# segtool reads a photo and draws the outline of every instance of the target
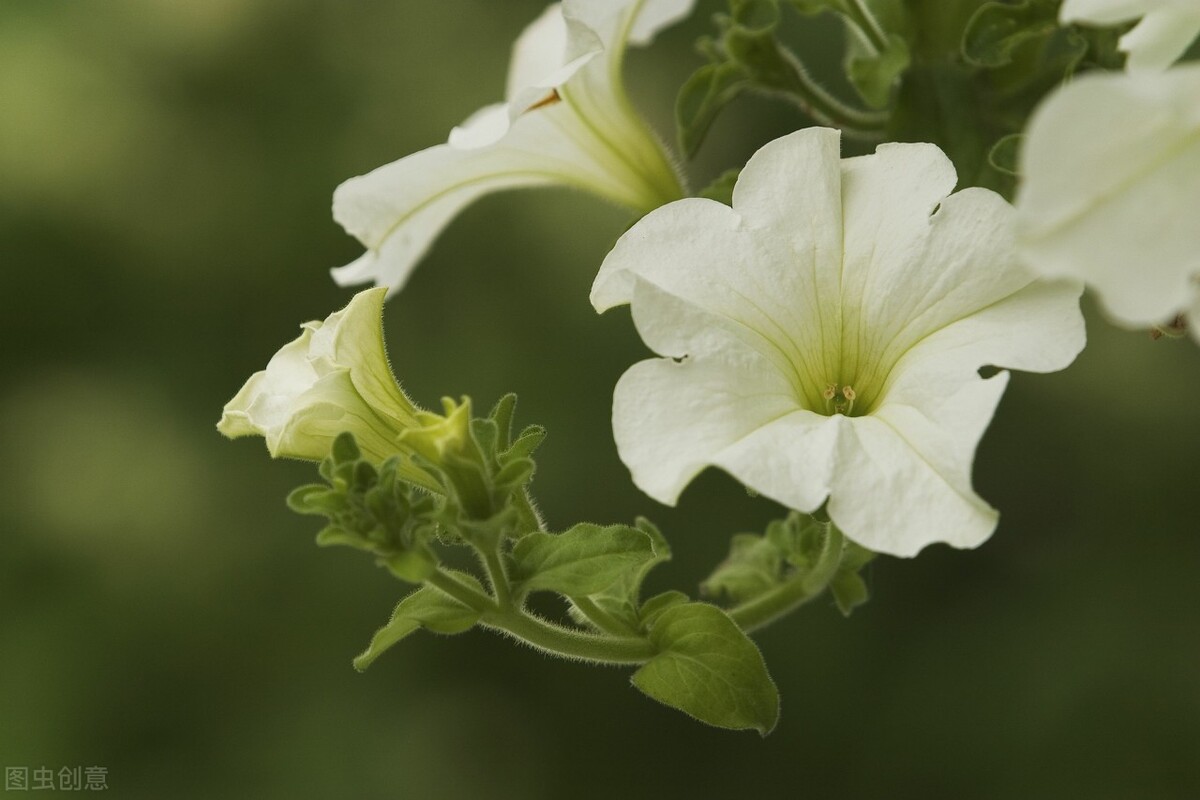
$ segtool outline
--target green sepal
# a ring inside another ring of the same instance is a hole
[[[875,553],[849,540],[845,540],[838,570],[828,585],[841,614],[848,617],[854,609],[866,603],[869,598],[869,590],[860,573],[863,567],[876,557]]]
[[[341,509],[344,504],[342,494],[324,484],[309,484],[295,489],[286,497],[286,502],[289,509],[296,513],[308,515],[328,515]]]
[[[568,596],[584,597],[602,592],[616,583],[625,575],[636,572],[655,557],[654,541],[644,532],[633,527],[618,525],[603,527],[588,523],[580,523],[560,535],[540,531],[527,534],[516,542],[511,553],[512,577],[519,586],[519,593],[543,590],[552,591]]]
[[[353,434],[349,432],[343,432],[336,437],[332,445],[330,455],[335,465],[360,461],[362,455]]]
[[[363,671],[385,651],[421,627],[438,634],[457,634],[473,628],[481,614],[433,587],[427,586],[416,590],[400,601],[393,612],[388,623],[376,632],[365,651],[354,659],[355,670]],[[471,585],[482,593],[482,587],[476,579],[466,573],[454,572],[458,579]]]
[[[658,614],[648,635],[660,652],[633,674],[632,684],[651,698],[713,726],[737,730],[753,729],[765,737],[774,727],[779,717],[779,695],[757,647],[722,610],[706,603],[688,603],[671,606]]]

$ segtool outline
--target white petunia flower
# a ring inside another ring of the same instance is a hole
[[[1078,284],[1037,282],[1012,257],[1011,206],[991,191],[971,187],[950,195],[957,178],[952,164],[934,144],[884,144],[871,156],[840,160],[837,131],[809,128],[768,143],[749,160],[734,189],[733,208],[707,199],[684,199],[651,212],[622,237],[603,263],[591,293],[598,311],[627,302],[644,342],[665,358],[643,361],[624,373],[615,390],[613,421],[618,450],[638,486],[659,501],[673,505],[688,482],[710,464],[726,470],[750,488],[802,512],[826,506],[831,518],[851,539],[873,550],[908,557],[934,541],[972,548],[987,539],[998,516],[971,488],[970,473],[975,449],[1007,383],[1007,372],[985,379],[977,372],[984,364],[1046,372],[1067,366],[1085,343]]]
[[[1169,323],[1177,314],[1190,312],[1192,331],[1200,342],[1200,228],[1195,221],[1200,210],[1200,65],[1186,65],[1158,74],[1089,74],[1052,94],[1034,113],[1023,142],[1020,160],[1022,177],[1016,200],[1019,251],[1031,268],[1047,276],[1081,278],[1095,289],[1104,308],[1120,324],[1138,329]]]
[[[505,189],[552,184],[581,188],[642,213],[684,195],[680,179],[662,145],[631,106],[620,77],[627,44],[647,44],[660,29],[688,15],[695,0],[566,0],[552,5],[518,37],[509,69],[506,102],[483,108],[451,132],[448,142],[413,154],[342,184],[334,193],[334,218],[369,249],[361,258],[332,272],[339,286],[372,282],[396,292],[445,226],[465,207],[485,194]]]
[[[1200,33],[1200,0],[1065,0],[1060,10],[1060,21],[1065,24],[1078,23],[1099,26],[1113,26],[1142,20],[1119,40],[1119,49],[1128,55],[1126,67],[1130,71],[1163,71],[1180,58]]]
[[[334,439],[343,431],[353,431],[363,454],[379,462],[400,451],[396,444],[404,433],[420,427],[420,413],[395,381],[387,361],[382,330],[382,310],[385,291],[380,288],[359,292],[345,308],[320,321],[303,323],[301,335],[278,351],[263,370],[254,374],[225,408],[217,429],[231,439],[251,435],[263,436],[271,456],[321,460],[329,454]],[[429,478],[414,468],[400,467],[405,478],[432,487]]]

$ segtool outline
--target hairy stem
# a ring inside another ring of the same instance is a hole
[[[881,53],[887,49],[888,43],[887,35],[870,9],[863,0],[847,0],[846,4],[847,14],[849,18],[862,32],[867,41],[876,54]]]
[[[819,124],[837,127],[848,137],[865,141],[882,141],[888,117],[888,113],[862,110],[845,103],[821,86],[810,74],[798,57],[786,48],[780,48],[780,54],[787,66],[786,86],[780,86],[766,92],[788,101]]]
[[[540,618],[523,609],[501,606],[493,599],[462,582],[446,571],[439,569],[427,578],[428,583],[481,614],[480,624],[508,635],[542,652],[568,659],[600,664],[627,664],[634,665],[644,663],[656,655],[657,651],[647,638],[595,634],[559,625]]]

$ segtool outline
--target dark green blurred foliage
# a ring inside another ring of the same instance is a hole
[[[1015,377],[977,459],[976,485],[1004,514],[994,539],[974,553],[936,547],[910,562],[878,558],[864,572],[873,600],[844,620],[830,598],[756,635],[783,696],[783,721],[767,740],[705,728],[639,696],[623,673],[554,662],[484,633],[415,639],[359,675],[350,665],[405,589],[352,551],[315,548],[311,526],[285,509],[287,490],[312,478],[312,465],[271,461],[256,441],[224,442],[213,429],[222,405],[306,319],[321,318],[349,299],[324,272],[361,252],[329,219],[329,195],[338,181],[435,142],[477,107],[499,98],[510,43],[543,4],[477,0],[338,3],[313,0],[7,0],[0,8],[0,304],[5,345],[0,400],[0,765],[107,765],[112,797],[386,798],[743,797],[751,790],[847,798],[1191,798],[1200,794],[1200,592],[1196,483],[1200,468],[1200,349],[1114,329],[1092,313],[1090,347],[1065,374]],[[387,313],[391,361],[412,396],[430,408],[440,396],[521,394],[523,418],[547,425],[534,488],[552,526],[653,517],[672,541],[675,559],[654,572],[649,591],[695,587],[727,553],[730,532],[760,529],[781,510],[716,473],[704,475],[674,510],[660,508],[633,489],[610,441],[609,402],[617,376],[645,353],[624,313],[595,317],[585,299],[600,258],[630,220],[588,197],[559,190],[492,196],[454,222]],[[701,2],[695,18],[628,59],[633,93],[667,139],[676,89],[699,64],[691,47],[721,3]],[[700,187],[771,138],[805,123],[796,111],[745,97],[721,114],[692,169]],[[808,63],[839,69],[839,35],[818,19],[801,27]]]

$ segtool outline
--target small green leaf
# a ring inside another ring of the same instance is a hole
[[[863,604],[869,599],[869,593],[865,582],[857,572],[842,572],[835,576],[829,586],[839,609],[844,616],[849,616],[854,609]]]
[[[1014,4],[993,0],[984,4],[973,14],[963,34],[962,53],[965,59],[973,65],[991,68],[1001,67],[1011,63],[1015,48],[1032,39],[1047,36],[1057,30],[1058,2],[1051,0],[1027,0]]]
[[[639,612],[640,619],[643,625],[649,627],[653,625],[658,616],[670,608],[680,604],[689,602],[690,598],[685,593],[675,590],[669,590],[648,599],[642,606]]]
[[[586,596],[598,593],[610,587],[624,575],[635,571],[655,557],[653,541],[647,533],[638,529],[620,525],[604,527],[588,523],[581,523],[558,535],[541,532],[530,533],[518,540],[513,548],[514,578],[521,582],[523,591],[550,590],[569,596]]]
[[[650,537],[653,546],[654,556],[636,569],[625,572],[614,583],[604,590],[591,596],[592,600],[603,609],[635,628],[641,628],[645,620],[639,608],[639,602],[642,583],[650,571],[657,565],[671,560],[671,549],[668,542],[656,526],[646,518],[640,517],[635,520],[635,528]]]
[[[764,736],[774,728],[779,714],[779,695],[756,646],[722,610],[704,603],[689,603],[669,607],[658,616],[648,634],[660,652],[633,675],[632,683],[648,696],[710,725],[735,730],[754,729]]]
[[[846,69],[848,77],[863,99],[873,108],[882,109],[889,105],[894,89],[912,61],[907,42],[904,38],[896,34],[888,34],[888,47],[879,53],[851,53],[847,59]]]
[[[995,169],[1006,174],[1014,176],[1018,175],[1017,166],[1017,160],[1022,134],[1017,133],[1004,136],[995,143],[988,154],[988,162]]]
[[[725,596],[736,602],[746,601],[760,595],[778,585],[781,581],[784,561],[782,553],[769,538],[749,533],[741,533],[732,537],[729,555],[700,586],[704,594],[712,596]]]
[[[437,568],[437,558],[425,545],[411,550],[404,550],[380,560],[389,570],[395,576],[410,583],[421,583],[431,575]]]
[[[396,607],[388,623],[376,632],[366,650],[354,659],[354,668],[362,672],[386,650],[420,628],[443,634],[457,634],[470,629],[479,619],[479,613],[432,587],[422,587],[404,598]],[[455,573],[460,580],[467,581],[483,591],[477,580],[463,573]]]
[[[703,65],[686,80],[679,92],[676,103],[676,118],[680,150],[688,158],[692,158],[700,147],[720,111],[751,85],[749,78],[740,66],[735,63],[724,61]]]

